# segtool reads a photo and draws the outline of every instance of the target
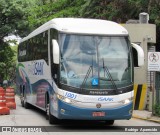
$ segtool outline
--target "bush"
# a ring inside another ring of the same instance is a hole
[[[160,104],[156,104],[154,107],[155,115],[160,116]]]

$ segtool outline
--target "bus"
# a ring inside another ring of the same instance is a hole
[[[144,54],[142,48],[138,45],[131,43],[130,44],[129,35],[126,29],[119,24],[111,21],[96,19],[72,18],[55,18],[42,25],[20,41],[18,48],[18,61],[16,70],[17,74],[17,89],[19,90],[21,102],[23,107],[27,108],[32,105],[41,109],[46,112],[46,117],[49,121],[50,124],[58,123],[61,119],[68,120],[93,120],[104,121],[106,124],[113,125],[115,120],[126,119],[130,119],[132,115],[134,93],[133,89],[134,79],[134,71],[132,49],[133,48],[137,51],[138,65],[141,66],[144,64]]]

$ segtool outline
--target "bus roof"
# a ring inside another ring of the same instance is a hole
[[[56,18],[47,22],[35,30],[22,40],[23,41],[24,41],[47,30],[51,28],[55,28],[57,30],[61,32],[68,33],[85,34],[103,35],[128,35],[128,31],[123,27],[121,25],[111,21],[97,19],[93,19],[77,18]]]

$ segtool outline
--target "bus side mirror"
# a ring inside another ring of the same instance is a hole
[[[53,63],[55,64],[59,64],[59,46],[56,40],[54,38],[52,41],[52,47],[53,51],[52,49],[53,55]]]
[[[142,48],[138,45],[134,43],[131,43],[132,47],[135,48],[136,52],[137,50],[138,60],[138,66],[143,66],[144,64],[144,52]]]

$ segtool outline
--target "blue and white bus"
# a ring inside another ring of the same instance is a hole
[[[144,53],[140,46],[130,43],[129,35],[126,29],[120,25],[114,22],[104,20],[92,19],[70,18],[56,18],[46,23],[35,30],[26,37],[22,39],[18,47],[17,81],[17,88],[19,89],[21,96],[21,103],[26,109],[31,104],[45,111],[50,123],[57,123],[61,119],[88,120],[99,120],[106,121],[107,124],[113,124],[114,120],[125,119],[130,119],[132,115],[133,101],[134,92],[133,87],[134,82],[133,77],[134,69],[133,64],[132,47],[134,47],[137,51],[139,66],[142,66],[144,62]]]

